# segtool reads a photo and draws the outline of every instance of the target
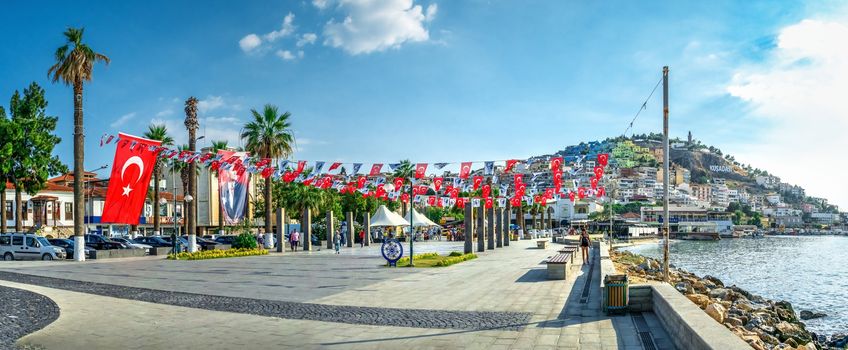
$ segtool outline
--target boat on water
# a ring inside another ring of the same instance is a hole
[[[710,222],[693,222],[689,223],[682,223],[678,225],[678,231],[673,234],[676,239],[687,240],[698,240],[717,241],[721,239],[721,236],[718,231],[716,223]]]

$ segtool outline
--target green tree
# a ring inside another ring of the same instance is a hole
[[[0,192],[0,204],[4,206],[0,210],[0,233],[6,233],[7,229],[7,220],[5,207],[6,197],[5,185],[10,178],[14,163],[12,157],[16,132],[14,123],[7,119],[6,113],[4,108],[0,105],[0,181],[3,185],[3,188]]]
[[[225,140],[219,140],[217,141],[212,141],[210,151],[210,153],[215,154],[219,151],[228,149],[228,142]],[[223,230],[224,228],[223,215],[221,206],[219,204],[218,221],[218,230]],[[218,173],[216,172],[210,171],[210,173],[214,173],[215,178],[217,179]]]
[[[15,229],[19,232],[23,231],[21,193],[25,192],[33,196],[45,187],[47,179],[52,175],[67,171],[67,169],[53,153],[53,149],[62,139],[53,134],[57,125],[58,118],[46,114],[47,101],[44,97],[44,91],[37,83],[32,83],[25,91],[22,98],[17,90],[13,95],[10,106],[12,128],[14,132],[10,136],[10,141],[14,143],[11,154],[12,160],[10,178],[15,188]]]
[[[162,174],[163,160],[158,157],[154,165],[153,172],[154,182],[153,197],[152,201],[154,214],[154,230],[155,234],[161,234],[160,227],[160,205],[159,201],[160,197],[160,189],[159,184]],[[144,133],[144,137],[153,140],[160,141],[162,146],[168,146],[173,145],[174,139],[168,135],[168,130],[164,124],[152,124],[148,126],[148,131]]]
[[[65,84],[73,87],[74,103],[74,227],[74,235],[79,236],[83,235],[84,209],[79,204],[84,202],[83,184],[84,178],[84,140],[83,117],[83,83],[93,80],[93,65],[99,61],[108,64],[111,60],[106,56],[96,52],[82,41],[84,28],[68,28],[64,33],[66,43],[55,51],[56,63],[48,69],[48,74],[54,83],[61,81]]]
[[[276,106],[266,104],[261,113],[254,109],[250,110],[254,120],[245,125],[241,138],[246,140],[246,149],[255,155],[263,158],[272,159],[287,158],[293,152],[294,138],[290,122],[291,113],[287,112],[280,114]],[[265,232],[270,234],[272,224],[271,220],[272,208],[272,194],[271,177],[266,177],[263,194],[265,217]]]
[[[404,179],[405,182],[412,178],[415,171],[415,167],[409,159],[404,159],[399,162],[399,166],[394,170],[393,175],[395,177]],[[408,204],[404,203],[401,206],[402,216],[406,216]],[[386,203],[390,210],[393,210],[397,208],[398,204],[396,202],[394,205],[390,203]],[[394,206],[394,209],[393,209],[389,206]]]

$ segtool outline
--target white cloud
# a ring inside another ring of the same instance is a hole
[[[276,56],[277,56],[284,60],[294,60],[295,58],[291,51],[287,50],[278,50],[275,52]]]
[[[848,128],[848,105],[844,104],[844,93],[848,88],[848,46],[844,46],[844,38],[848,37],[848,20],[825,21],[808,19],[783,28],[778,35],[776,47],[765,62],[739,69],[727,89],[730,94],[750,103],[756,116],[761,117],[767,126],[762,137],[742,152],[740,159],[756,160],[753,165],[763,168],[781,177],[783,181],[804,186],[808,195],[825,197],[845,208],[848,204],[848,185],[843,176],[848,170],[848,163],[842,162],[844,150],[848,149],[848,138],[843,134]]]
[[[329,3],[329,1],[327,0],[312,0],[312,4],[316,7],[320,9],[324,9],[328,7]]]
[[[110,127],[115,128],[117,128],[123,126],[126,122],[135,117],[136,113],[135,112],[131,112],[124,115],[123,115],[116,120],[112,123],[111,122]]]
[[[261,45],[262,41],[256,34],[251,33],[239,40],[239,45],[242,51],[247,53],[251,52],[257,48]]]
[[[209,144],[213,141],[224,140],[228,141],[229,145],[238,146],[240,141],[239,132],[246,122],[234,116],[219,116],[213,117],[199,118],[200,126],[198,130],[198,136],[206,136],[202,142]],[[168,131],[169,135],[173,138],[176,145],[187,144],[188,136],[184,126],[184,119],[171,119],[155,118],[151,120],[151,124],[164,124]],[[203,143],[198,144],[201,148]]]
[[[324,29],[325,45],[340,48],[352,55],[364,54],[398,47],[407,42],[424,42],[429,40],[429,33],[423,24],[429,21],[435,14],[437,9],[435,5],[429,5],[426,16],[420,5],[415,5],[413,0],[387,0],[383,1],[361,0],[346,0],[339,3],[339,8],[346,12],[346,17],[340,22],[332,19],[326,23]]]
[[[313,33],[305,33],[297,40],[296,45],[298,47],[302,47],[308,44],[313,44],[317,38],[317,35]]]
[[[169,116],[174,114],[174,112],[171,108],[167,109],[157,112],[155,116],[159,118]]]
[[[295,16],[293,13],[289,12],[284,18],[282,26],[280,30],[270,32],[264,35],[264,37],[267,41],[272,42],[280,38],[288,36],[294,33],[295,27],[293,23]]]
[[[432,4],[427,7],[425,17],[426,22],[430,22],[434,19],[437,12],[437,4]]]
[[[205,113],[225,106],[224,100],[222,96],[209,96],[206,98],[198,101],[198,109],[201,113]]]

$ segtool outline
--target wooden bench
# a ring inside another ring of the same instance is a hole
[[[546,240],[538,240],[536,241],[537,245],[537,248],[542,249],[546,249],[547,247],[548,241]]]
[[[558,251],[558,253],[563,254],[569,254],[571,257],[571,262],[573,265],[574,261],[574,257],[578,252],[578,247],[574,246],[566,246],[564,247]]]
[[[569,261],[572,261],[572,254],[568,253],[561,253],[556,255],[555,255],[546,261],[547,269],[547,279],[553,279],[562,280],[566,279],[569,266]]]

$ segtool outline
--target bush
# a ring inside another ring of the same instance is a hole
[[[450,257],[462,256],[464,254],[456,251],[455,251],[449,254]]]
[[[257,243],[256,239],[252,234],[246,233],[240,233],[237,237],[233,243],[232,248],[237,249],[257,249]]]
[[[426,253],[422,254],[418,254],[414,255],[415,259],[434,258],[439,256],[439,254],[437,253]],[[398,260],[397,263],[399,265],[408,265],[409,261],[409,257],[407,256],[408,257],[403,257]]]
[[[442,267],[449,266],[458,263],[477,258],[476,254],[471,253],[465,254],[458,256],[453,256],[445,259],[436,263],[435,266]]]
[[[174,260],[198,260],[222,258],[248,256],[263,255],[267,255],[269,251],[262,249],[230,249],[228,250],[212,250],[198,251],[194,253],[182,252],[174,256],[174,254],[169,254],[167,259]]]

